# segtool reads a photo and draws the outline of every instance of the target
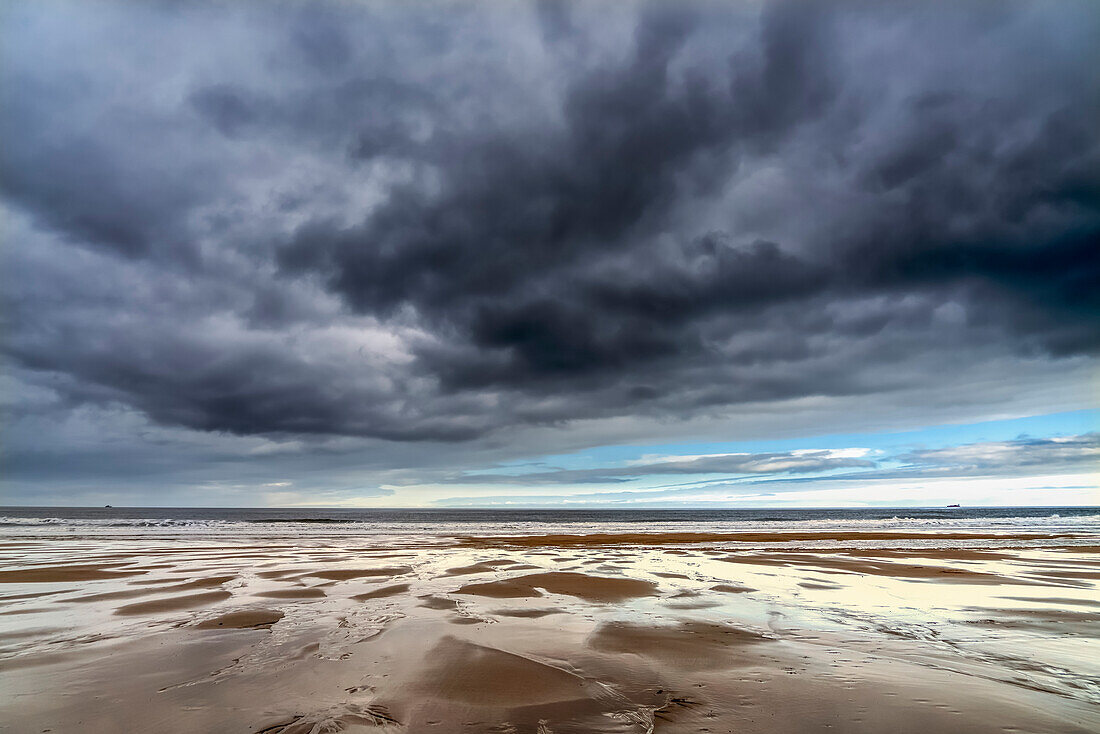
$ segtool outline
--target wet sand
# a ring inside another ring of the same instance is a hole
[[[595,576],[569,572],[551,572],[513,577],[504,580],[464,585],[454,593],[479,595],[497,598],[543,596],[541,590],[554,594],[573,596],[587,601],[609,603],[652,594],[657,591],[657,583],[626,578]]]
[[[1100,730],[1100,609],[1094,551],[1050,542],[1051,535],[970,533],[662,533],[465,537],[453,541],[381,547],[361,539],[159,542],[154,538],[0,543],[0,732],[106,732],[133,731],[298,734],[309,732],[763,732],[1095,732]]]

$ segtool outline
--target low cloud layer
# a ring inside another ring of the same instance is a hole
[[[670,457],[654,462],[640,461],[623,466],[589,469],[563,469],[525,473],[459,474],[444,478],[441,482],[478,486],[497,484],[530,486],[541,485],[603,484],[633,481],[642,478],[672,475],[734,474],[761,475],[803,474],[861,467],[876,467],[876,462],[861,457],[866,451],[797,450],[791,452],[722,454],[703,456]]]
[[[645,425],[698,434],[789,404],[826,404],[839,422],[847,405],[913,411],[914,420],[943,408],[982,418],[1023,393],[1074,385],[1095,366],[1100,334],[1100,69],[1095,50],[1100,14],[1093,2],[952,4],[767,2],[759,5],[482,3],[434,7],[396,3],[81,3],[47,0],[6,4],[0,48],[0,206],[6,221],[2,271],[3,357],[12,390],[6,418],[20,471],[44,471],[25,444],[63,442],[74,411],[94,411],[121,444],[168,430],[185,446],[203,442],[195,433],[308,445],[304,466],[351,440],[363,464],[383,472],[417,463],[409,444],[472,446],[489,460],[533,451],[523,432],[603,426],[593,440],[618,440]]]
[[[896,459],[909,467],[914,472],[926,475],[939,474],[951,476],[969,476],[1017,474],[1024,470],[1045,471],[1052,473],[1068,471],[1095,471],[1100,465],[1100,434],[1091,433],[1085,435],[1048,439],[1024,438],[1012,441],[979,443],[947,448],[918,450],[899,455]]]
[[[521,485],[615,483],[672,475],[682,476],[720,474],[755,476],[810,475],[831,471],[831,476],[810,478],[806,481],[936,477],[1012,476],[1031,470],[1059,473],[1090,470],[1100,466],[1100,433],[1045,439],[1025,438],[1009,441],[975,443],[934,449],[922,449],[892,454],[873,454],[866,449],[806,450],[752,454],[747,453],[698,456],[669,457],[653,462],[639,461],[624,465],[581,469],[561,469],[525,473],[459,474],[445,478],[442,482],[477,486],[490,484]],[[856,471],[839,473],[845,469]]]
[[[869,452],[865,449],[827,450],[800,450],[780,453],[671,458],[660,462],[578,470],[563,469],[519,475],[484,474],[449,477],[442,482],[478,487],[501,485],[515,487],[558,485],[562,487],[597,483],[610,485],[633,482],[631,488],[612,488],[593,492],[573,491],[564,496],[530,494],[455,496],[436,501],[440,506],[490,505],[635,505],[654,506],[664,502],[704,505],[727,502],[733,497],[782,501],[784,495],[805,492],[809,489],[842,490],[873,495],[876,489],[898,482],[951,480],[955,486],[965,487],[968,480],[1095,475],[1100,463],[1100,434],[1090,434],[1046,439],[1024,438],[1007,441],[984,442],[895,453]],[[681,482],[652,486],[653,480],[665,479],[678,474]],[[733,476],[717,479],[701,476],[725,473]],[[1093,484],[1070,489],[1094,489]]]

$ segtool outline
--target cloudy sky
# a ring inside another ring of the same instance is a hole
[[[756,505],[1099,504],[1100,426],[1100,6],[1092,0],[913,2],[260,2],[143,2],[11,0],[0,7],[0,440],[0,502],[8,504],[285,505]]]

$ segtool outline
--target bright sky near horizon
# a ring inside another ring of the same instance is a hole
[[[1100,411],[1078,411],[1069,413],[959,425],[946,425],[905,432],[836,435],[780,440],[602,447],[569,455],[538,457],[477,473],[455,474],[447,483],[416,487],[415,494],[397,486],[390,505],[403,507],[411,495],[439,506],[603,505],[656,507],[724,505],[742,507],[930,506],[956,504],[994,506],[1017,505],[1100,505]]]
[[[1099,504],[1100,366],[1100,4],[1087,0],[1048,3],[676,2],[202,2],[11,0],[0,8],[0,465],[0,504],[212,506],[763,506]]]

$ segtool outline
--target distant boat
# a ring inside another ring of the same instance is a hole
[[[107,508],[112,508],[112,505],[108,504],[103,507]]]
[[[951,504],[946,507],[948,508],[959,508],[962,506],[958,504]]]

